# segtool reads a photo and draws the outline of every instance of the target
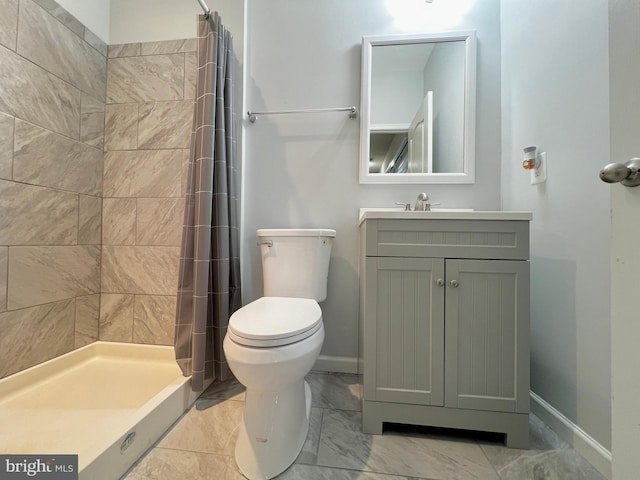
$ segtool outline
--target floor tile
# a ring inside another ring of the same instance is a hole
[[[308,464],[312,465],[316,463],[321,430],[321,426],[323,414],[323,409],[317,408],[312,408],[310,414],[310,422],[308,435],[304,445],[295,463]]]
[[[126,480],[198,480],[205,479],[228,480],[242,480],[245,478],[237,472],[232,457],[194,452],[160,448],[154,448],[125,476]]]
[[[306,376],[314,396],[308,437],[295,463],[276,478],[282,480],[605,480],[598,472],[533,414],[530,418],[530,450],[507,449],[498,435],[397,425],[388,425],[384,435],[369,435],[362,433],[360,406],[361,392],[358,375],[313,373]],[[244,407],[245,388],[234,379],[213,384],[203,393],[194,406],[123,479],[130,480],[243,480],[235,463],[235,445]]]
[[[159,447],[205,453],[211,453],[225,455],[233,455],[239,425],[241,421],[244,403],[236,401],[226,401],[204,409],[193,408],[187,412],[179,422],[175,424],[158,445]]]
[[[536,451],[527,451],[515,457],[507,464],[496,468],[502,480],[606,480],[600,473],[573,450],[568,449],[564,450]]]
[[[498,480],[498,476],[478,445],[473,441],[443,439],[420,433],[403,434],[389,433],[382,435],[368,435],[361,432],[361,413],[341,410],[324,410],[317,465],[337,467],[366,471],[387,473],[440,480],[454,479],[459,480]]]
[[[239,400],[244,401],[246,388],[234,378],[224,381],[214,381],[199,397],[200,400],[205,399]]]
[[[349,374],[312,372],[305,377],[311,388],[312,394],[312,405],[313,407],[361,411],[362,388],[361,380],[358,375]]]
[[[553,431],[533,414],[530,417],[530,448],[526,450],[510,449],[499,443],[484,441],[479,442],[485,454],[503,480],[606,480],[600,473],[566,443],[559,438]]]
[[[415,477],[411,477],[371,473],[325,467],[294,464],[287,470],[275,478],[279,480],[410,480],[420,480]]]

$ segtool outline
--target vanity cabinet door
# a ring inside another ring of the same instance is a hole
[[[529,261],[475,260],[446,260],[446,267],[446,369],[445,374],[446,406],[459,408],[524,413],[529,412]]]
[[[444,259],[420,258],[367,257],[365,267],[366,285],[365,300],[366,320],[364,330],[365,350],[364,393],[367,400],[443,406],[444,344],[444,288],[438,285],[438,279],[444,279]]]

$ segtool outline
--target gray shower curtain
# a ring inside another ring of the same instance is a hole
[[[217,11],[208,19],[201,15],[198,19],[198,59],[197,90],[192,135],[179,272],[175,336],[176,359],[185,376],[192,375],[192,390],[202,391],[205,379],[213,378],[224,380],[230,376],[222,346],[230,315],[241,306],[239,255],[239,234],[237,176],[237,147],[234,108],[234,79],[235,61],[232,45],[232,37],[222,24]]]

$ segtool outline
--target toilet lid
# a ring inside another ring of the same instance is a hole
[[[256,346],[277,346],[296,342],[308,337],[320,329],[322,322],[322,312],[317,302],[312,299],[285,297],[263,297],[237,310],[229,320],[229,333],[234,341],[243,345]]]

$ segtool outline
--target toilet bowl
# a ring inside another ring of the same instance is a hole
[[[324,338],[324,329],[319,305],[313,300],[292,298],[264,297],[235,312],[246,318],[251,314],[261,327],[278,323],[287,318],[300,319],[300,315],[314,323],[313,327],[297,333],[294,329],[287,333],[281,324],[278,339],[273,334],[261,332],[263,339],[254,330],[249,338],[238,335],[237,317],[230,320],[228,333],[224,341],[224,350],[230,367],[239,382],[246,386],[245,408],[235,451],[236,462],[242,474],[252,480],[272,479],[294,462],[302,448],[308,432],[311,403],[311,390],[303,378],[311,369],[320,352]],[[281,312],[279,317],[271,315],[277,311]]]
[[[235,459],[241,473],[250,480],[265,480],[277,476],[293,463],[302,449],[308,432],[311,403],[311,391],[304,378],[318,358],[324,339],[324,329],[322,313],[318,302],[325,300],[330,253],[335,230],[257,230],[262,253],[263,277],[266,295],[241,308],[231,316],[223,347],[229,367],[239,382],[246,387],[245,406],[235,450]]]

